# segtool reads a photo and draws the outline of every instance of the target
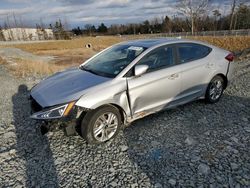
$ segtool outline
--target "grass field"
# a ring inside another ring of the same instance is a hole
[[[136,35],[128,38],[118,37],[84,37],[78,38],[71,40],[63,41],[45,42],[41,43],[25,44],[13,45],[10,47],[15,47],[37,54],[61,55],[65,55],[66,52],[70,52],[70,54],[75,55],[75,54],[80,55],[84,55],[87,50],[85,47],[86,44],[92,44],[94,51],[99,51],[107,47],[117,43],[131,39],[145,38],[147,36],[141,35],[142,36]],[[198,37],[189,37],[189,39],[193,39],[203,41],[231,51],[236,51],[245,49],[250,47],[250,36],[243,36],[221,37],[216,37],[200,36],[202,37],[196,36]]]
[[[118,37],[114,36],[96,37],[83,37],[65,41],[54,41],[38,43],[21,44],[5,46],[3,47],[12,47],[21,49],[37,55],[46,55],[55,56],[56,60],[50,63],[44,63],[40,62],[30,61],[29,62],[20,60],[16,62],[16,65],[7,66],[15,75],[22,76],[30,75],[31,74],[48,75],[71,66],[77,66],[98,52],[107,47],[120,42],[132,39],[144,38],[148,36],[140,35],[141,36]],[[207,42],[214,45],[234,52],[243,50],[250,47],[250,36],[237,36],[233,37],[190,37],[188,38],[202,41]],[[87,44],[91,44],[92,48],[89,49],[84,46]]]

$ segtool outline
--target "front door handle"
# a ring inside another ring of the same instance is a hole
[[[177,74],[172,74],[172,75],[168,77],[168,79],[173,80],[178,78],[179,76],[179,74],[175,73]]]

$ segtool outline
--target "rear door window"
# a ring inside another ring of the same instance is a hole
[[[184,63],[192,61],[206,57],[211,51],[211,48],[208,47],[203,45],[191,43],[185,43],[181,44],[178,44],[178,51],[180,63]]]

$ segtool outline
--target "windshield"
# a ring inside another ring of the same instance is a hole
[[[115,77],[139,55],[146,50],[146,48],[137,46],[125,45],[116,45],[97,56],[85,64],[80,67],[83,70],[88,71],[101,76],[114,78]]]

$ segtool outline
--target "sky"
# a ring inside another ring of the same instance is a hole
[[[26,25],[32,26],[36,23],[40,23],[41,21],[46,24],[53,23],[59,18],[68,24],[68,27],[72,28],[77,26],[84,27],[85,24],[92,24],[97,25],[103,22],[107,25],[133,23],[141,22],[147,19],[153,19],[154,17],[171,16],[177,15],[176,4],[176,0],[0,0],[0,25],[8,18],[6,17],[13,18],[13,12],[17,20],[21,20]],[[226,13],[229,9],[232,0],[212,0],[213,9],[221,9],[221,13]]]

